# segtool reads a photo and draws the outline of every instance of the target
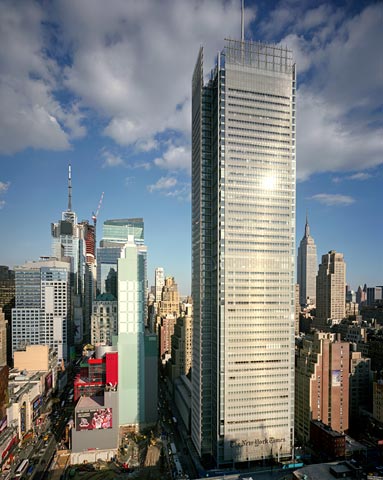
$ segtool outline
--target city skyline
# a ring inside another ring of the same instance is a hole
[[[174,276],[184,296],[191,292],[190,118],[191,76],[196,54],[201,44],[205,46],[206,65],[212,65],[225,37],[240,38],[240,1],[168,2],[153,2],[112,3],[107,7],[102,3],[56,2],[55,8],[34,2],[4,2],[0,5],[1,39],[3,45],[0,90],[0,229],[0,263],[12,267],[51,253],[50,223],[58,220],[67,203],[67,167],[72,164],[73,199],[72,207],[80,219],[91,219],[103,191],[105,195],[98,219],[97,241],[102,238],[101,225],[107,219],[141,217],[145,220],[149,285],[154,285],[154,269],[163,266],[166,275]],[[298,243],[304,231],[304,217],[308,209],[311,230],[317,246],[318,258],[331,249],[343,253],[347,266],[347,281],[355,291],[359,284],[380,285],[382,261],[380,246],[383,228],[379,223],[382,174],[382,136],[377,99],[382,96],[382,80],[377,59],[382,36],[379,24],[383,9],[382,4],[371,2],[336,3],[308,2],[261,2],[246,1],[246,38],[286,45],[294,51],[298,74],[297,109],[297,211],[296,236]]]

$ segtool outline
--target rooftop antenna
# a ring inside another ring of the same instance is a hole
[[[72,192],[71,173],[71,165],[69,162],[68,171],[68,212],[71,212],[72,210]]]
[[[244,0],[242,0],[241,3],[241,41],[244,42]]]

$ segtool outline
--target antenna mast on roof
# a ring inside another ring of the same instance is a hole
[[[71,165],[69,162],[68,173],[68,212],[71,212],[72,210],[72,192],[71,173]]]
[[[244,42],[244,0],[242,0],[241,5],[241,41]]]

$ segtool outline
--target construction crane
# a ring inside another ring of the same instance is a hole
[[[104,195],[104,192],[102,192],[99,203],[97,208],[96,213],[92,212],[92,218],[94,225],[95,229],[96,228],[97,218],[100,210]]]

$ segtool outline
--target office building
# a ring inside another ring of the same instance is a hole
[[[307,216],[306,217],[305,232],[298,249],[297,266],[297,281],[299,285],[300,291],[299,303],[303,306],[308,305],[316,305],[316,278],[318,269],[317,262],[317,249],[313,238],[310,234],[310,229]]]
[[[178,286],[175,282],[174,277],[166,277],[162,290],[160,300],[157,306],[157,315],[161,317],[168,315],[173,315],[178,316],[180,311],[180,299],[178,290]]]
[[[321,332],[316,332],[312,338],[304,337],[302,348],[298,349],[297,353],[295,379],[295,424],[297,439],[302,442],[309,440],[310,420],[318,420],[331,427],[334,431],[342,433],[348,430],[349,414],[349,384],[350,362],[350,348],[349,343],[340,340],[340,334],[333,334]]]
[[[159,267],[155,269],[155,302],[159,302],[161,299],[162,289],[165,284],[165,276],[163,267]]]
[[[5,316],[0,306],[0,366],[6,365],[7,363],[7,321],[5,320]]]
[[[316,311],[316,324],[324,326],[338,324],[345,316],[345,296],[346,274],[346,265],[342,254],[333,250],[322,256],[322,261],[319,266],[317,278]]]
[[[112,338],[118,334],[118,317],[117,310],[118,306],[116,298],[112,295],[105,292],[104,294],[98,295],[92,305],[91,328],[91,341],[93,345],[101,344],[112,345]]]
[[[375,286],[377,287],[369,287],[367,288],[367,292],[366,305],[370,306],[374,305],[379,302],[381,303],[382,301],[382,295],[383,287],[379,286]]]
[[[106,220],[103,225],[103,237],[97,250],[97,295],[105,293],[112,294],[116,299],[118,295],[117,278],[117,268],[118,260],[121,256],[123,248],[128,239],[128,236],[133,236],[135,243],[143,245],[144,239],[144,223],[142,218],[130,218],[126,219],[120,219]]]
[[[360,410],[363,409],[371,411],[372,403],[372,382],[371,359],[363,357],[360,351],[351,351],[350,356],[350,367],[349,390],[349,415],[350,427],[357,425],[360,418]]]
[[[160,349],[159,354],[165,363],[170,358],[171,352],[171,339],[174,332],[174,327],[180,312],[180,301],[178,289],[178,286],[175,282],[174,277],[167,277],[162,288],[160,300],[157,304],[157,313],[156,320]]]
[[[37,262],[30,262],[15,268],[16,280],[16,306],[12,310],[12,353],[20,349],[24,350],[27,345],[49,345],[56,353],[59,361],[68,359],[68,323],[70,312],[70,263],[53,259],[47,259]]]
[[[180,316],[177,320],[176,324],[174,328],[174,333],[171,340],[171,350],[170,373],[171,380],[174,382],[174,380],[182,375],[189,375],[192,364],[192,345],[193,321],[192,304],[188,303],[182,305],[182,311]]]
[[[379,380],[373,382],[373,417],[380,422],[383,422],[383,380],[379,378]]]
[[[230,40],[226,40],[223,51],[219,53],[209,81],[205,84],[202,47],[199,53],[192,81],[192,260],[193,344],[191,438],[202,459],[213,458],[218,465],[273,457],[277,451],[280,458],[291,454],[293,444],[294,404],[294,307],[295,193],[295,67],[290,50],[276,45]]]
[[[0,308],[3,312],[5,317],[7,332],[7,361],[8,365],[12,365],[11,333],[11,327],[12,309],[15,305],[15,273],[6,266],[0,266]]]
[[[145,335],[146,304],[147,254],[147,247],[141,242],[137,244],[133,235],[129,235],[122,251],[122,256],[118,261],[118,344],[119,364],[118,368],[119,388],[119,421],[121,426],[128,426],[137,430],[154,423],[157,419],[156,413],[157,401],[157,340],[155,335]],[[155,360],[153,364],[153,350]]]
[[[84,331],[88,333],[90,329],[90,303],[88,306],[87,313],[88,317],[85,317],[85,288],[86,252],[85,233],[86,229],[83,224],[78,223],[76,212],[72,211],[72,188],[71,165],[69,165],[68,174],[68,206],[67,210],[62,212],[62,216],[60,221],[51,224],[52,246],[52,256],[60,260],[66,260],[70,261],[70,280],[72,307],[73,314],[68,324],[68,335],[69,345],[79,344],[83,343]]]

